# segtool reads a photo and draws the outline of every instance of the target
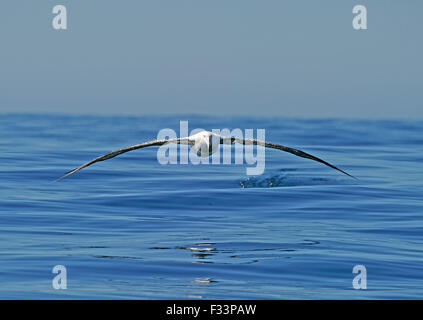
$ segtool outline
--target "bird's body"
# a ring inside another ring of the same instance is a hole
[[[220,141],[219,137],[211,132],[207,131],[202,131],[198,133],[190,136],[189,144],[192,150],[197,156],[202,157],[208,157],[219,150]]]
[[[94,163],[110,159],[127,152],[142,148],[153,146],[161,146],[170,143],[182,144],[189,145],[193,152],[200,157],[208,157],[219,150],[219,146],[222,144],[232,144],[239,143],[245,145],[256,145],[288,152],[297,156],[310,159],[321,163],[353,178],[355,178],[344,171],[321,159],[300,150],[269,142],[255,139],[250,139],[231,137],[226,137],[207,131],[202,131],[188,137],[158,140],[153,140],[113,151],[94,159],[71,171],[70,171],[55,181],[63,179],[72,174]]]

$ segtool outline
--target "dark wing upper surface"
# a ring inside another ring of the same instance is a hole
[[[260,145],[269,148],[281,150],[295,155],[301,157],[313,160],[321,163],[342,173],[355,179],[355,177],[327,162],[321,159],[300,150],[289,147],[255,139],[249,139],[229,137],[223,137],[219,136],[221,144],[230,144],[237,143],[244,144]],[[153,140],[112,151],[94,159],[70,171],[55,181],[61,180],[82,169],[95,163],[113,158],[121,154],[138,149],[153,146],[160,146],[169,143],[184,143],[191,144],[194,142],[188,138],[180,138],[160,140]]]
[[[107,160],[115,157],[121,154],[138,149],[153,146],[160,146],[169,143],[180,143],[186,140],[188,138],[174,138],[176,139],[158,140],[153,140],[116,150],[105,154],[90,161],[68,172],[64,175],[56,180],[57,181],[61,180],[78,171],[97,162]]]
[[[268,142],[255,139],[233,138],[228,139],[232,139],[232,143],[236,142],[242,144],[247,144],[260,145],[269,148],[281,150],[295,155],[301,157],[313,160],[321,163],[342,173],[355,179],[358,179],[353,176],[331,164],[321,159],[300,150],[285,146]],[[221,142],[222,144],[222,139]]]

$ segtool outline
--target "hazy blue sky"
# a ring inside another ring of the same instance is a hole
[[[1,0],[0,8],[0,112],[136,113],[175,113],[256,114],[310,117],[423,117],[423,42],[423,1],[308,0],[129,0],[125,1],[85,0]],[[52,7],[59,4],[66,5],[68,12],[68,30],[57,31],[52,28]],[[352,28],[352,7],[359,4],[366,5],[368,12],[368,30],[357,31]]]

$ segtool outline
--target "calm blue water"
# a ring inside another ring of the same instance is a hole
[[[37,115],[0,115],[0,298],[24,299],[59,298],[113,298],[172,299],[249,298],[264,299],[423,298],[423,121],[366,121],[229,118],[201,118],[192,116],[140,117],[105,117]],[[244,165],[159,165],[156,159],[156,148],[138,150],[92,166],[60,182],[51,182],[67,171],[108,151],[155,138],[159,130],[166,127],[179,131],[179,120],[190,120],[190,128],[265,128],[267,140],[303,149],[336,165],[359,178],[354,180],[318,163],[276,150],[267,150],[265,174],[257,177],[247,177]],[[54,290],[52,267],[60,264],[67,267],[67,290]],[[353,290],[353,267],[360,264],[367,268],[367,290]]]

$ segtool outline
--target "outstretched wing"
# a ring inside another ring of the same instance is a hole
[[[269,148],[281,150],[295,155],[301,157],[313,160],[321,163],[342,173],[353,178],[358,179],[353,176],[331,164],[321,159],[300,150],[288,147],[281,145],[268,142],[255,139],[233,138],[227,138],[221,137],[221,144],[230,142],[233,143],[247,144],[260,145]]]
[[[121,154],[138,149],[153,146],[160,146],[169,143],[186,143],[188,140],[188,138],[174,138],[176,139],[158,140],[153,140],[149,141],[113,151],[112,151],[90,161],[68,172],[63,176],[54,181],[59,181],[80,170],[95,163],[113,158]]]

